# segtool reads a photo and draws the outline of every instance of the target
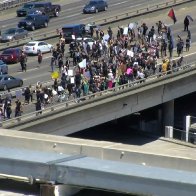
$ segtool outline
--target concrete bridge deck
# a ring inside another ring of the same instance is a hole
[[[101,93],[93,95],[97,97],[90,99],[91,95],[89,96],[83,101],[78,104],[73,104],[69,102],[61,104],[55,107],[47,108],[42,115],[36,116],[36,113],[30,114],[3,122],[2,126],[5,128],[11,128],[19,130],[40,132],[49,134],[66,135],[100,124],[123,117],[142,110],[161,104],[168,103],[166,118],[169,122],[172,117],[172,101],[177,98],[193,92],[195,92],[196,79],[195,81],[196,73],[196,67],[194,62],[190,67],[171,74],[152,79],[137,85],[128,86],[129,84],[125,85],[122,90],[122,86],[105,92],[101,92],[102,96],[96,96]],[[165,126],[172,125],[165,123]]]

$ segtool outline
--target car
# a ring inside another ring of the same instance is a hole
[[[26,3],[20,8],[16,10],[16,13],[18,17],[23,16],[29,15],[28,14],[28,12],[32,9],[33,9],[35,5],[32,1],[32,3]]]
[[[0,72],[1,76],[3,74],[8,74],[8,68],[7,64],[5,64],[1,59],[0,62]]]
[[[4,61],[6,63],[17,63],[19,62],[21,57],[22,51],[20,48],[7,48],[9,49],[5,49],[0,55],[0,59]]]
[[[12,28],[5,30],[5,32],[1,33],[1,34],[0,38],[1,42],[5,42],[12,41],[20,39],[25,38],[28,36],[28,31],[24,30],[26,29],[20,28]]]
[[[37,55],[39,51],[39,50],[43,53],[52,52],[53,48],[53,45],[47,43],[43,41],[30,41],[32,42],[28,42],[25,46],[24,44],[23,49],[24,53],[29,54],[33,54]]]
[[[6,74],[7,75],[0,75],[0,89],[2,90],[6,90],[17,87],[22,87],[23,83],[23,80],[19,78],[14,77]]]
[[[20,21],[19,20],[18,27],[21,28],[21,27],[25,29],[34,31],[35,29],[43,27],[48,27],[49,17],[49,16],[37,14],[28,14],[26,18]]]
[[[59,15],[60,10],[61,12],[61,6],[57,4],[55,5],[54,5],[50,2],[32,2],[30,3],[25,3],[22,8],[17,9],[16,13],[18,17],[22,16],[26,16],[31,13],[34,12],[35,14],[38,10],[39,12],[39,13],[50,16],[50,17],[55,16],[53,17],[58,17]]]
[[[83,9],[83,12],[84,14],[89,13],[98,13],[100,11],[106,11],[108,9],[108,5],[106,1],[102,0],[90,0],[88,4],[87,3]]]
[[[85,24],[66,24],[68,25],[64,25],[62,28],[62,34],[65,39],[66,44],[67,43],[71,43],[73,40],[73,36],[74,34],[75,38],[83,36],[85,33]]]
[[[88,43],[91,49],[92,49],[92,47],[95,42],[95,40],[93,38],[89,37],[85,37],[81,38],[77,38],[76,41],[80,43],[83,41],[83,42]]]
[[[44,15],[46,15],[50,17],[58,17],[61,10],[61,6],[57,4],[55,5],[54,5],[50,2],[35,2],[34,4],[34,8],[31,10],[29,11],[32,12],[32,10],[37,11],[38,11]]]

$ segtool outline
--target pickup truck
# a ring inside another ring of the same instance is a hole
[[[50,16],[44,15],[35,14],[31,14],[29,15],[24,19],[20,21],[19,20],[18,26],[19,28],[23,28],[25,29],[34,31],[35,29],[43,27],[48,27],[49,17]]]
[[[22,8],[19,8],[16,12],[18,17],[19,16],[25,16],[29,14],[35,14],[40,13],[38,14],[48,15],[50,17],[58,17],[59,15],[60,10],[61,12],[61,6],[56,4],[57,5],[54,5],[50,2],[32,2],[30,3],[25,3]]]

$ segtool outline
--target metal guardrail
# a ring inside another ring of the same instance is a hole
[[[159,73],[151,76],[146,79],[137,80],[131,83],[122,85],[103,91],[102,91],[75,99],[71,100],[58,104],[54,105],[43,110],[37,111],[22,115],[22,116],[3,121],[1,123],[2,127],[7,128],[18,124],[27,122],[30,120],[38,118],[43,117],[48,114],[53,113],[58,113],[63,111],[67,109],[72,106],[77,106],[83,104],[89,103],[88,101],[92,100],[93,98],[93,103],[96,98],[100,98],[104,99],[107,95],[116,95],[111,93],[116,93],[119,91],[125,91],[132,90],[135,88],[143,87],[145,84],[145,86],[155,82],[158,80],[164,80],[174,75],[174,74],[178,74],[186,72],[191,70],[191,71],[196,68],[196,62],[193,63],[179,68],[174,69],[172,72],[170,71],[164,73]],[[39,112],[42,112],[42,114],[38,116]]]
[[[181,4],[191,2],[196,0],[171,0],[164,3],[160,3],[155,5],[149,5],[149,6],[145,8],[139,9],[125,13],[115,16],[110,17],[106,19],[101,19],[93,22],[93,24],[99,25],[102,26],[106,25],[133,17],[135,17],[143,14],[147,14],[151,12],[156,11],[167,8],[173,6],[179,5]],[[59,36],[57,33],[56,29],[53,31],[37,35],[33,35],[28,38],[10,42],[4,44],[0,44],[0,51],[1,51],[8,48],[13,47],[21,46],[25,44],[29,41],[34,40],[44,40],[54,38]],[[26,0],[20,0],[23,1],[28,1]]]
[[[23,5],[23,4],[28,2],[39,1],[37,0],[5,0],[4,2],[0,3],[0,11],[1,11],[15,7],[17,7]]]

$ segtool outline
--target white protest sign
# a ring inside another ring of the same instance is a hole
[[[131,50],[127,50],[127,55],[131,57],[135,56],[134,55],[134,54]]]
[[[103,40],[106,41],[110,40],[109,39],[109,35],[107,34],[103,36]]]
[[[132,29],[136,27],[136,24],[134,23],[130,23],[129,25],[129,29]]]
[[[72,34],[72,39],[76,40],[74,39],[76,39],[74,34],[73,36]]]
[[[83,61],[79,63],[79,67],[82,68],[86,68],[86,59],[83,59]]]
[[[70,81],[72,85],[73,84],[75,83],[75,78],[74,77],[70,77]]]
[[[68,76],[73,76],[73,70],[68,70]]]
[[[126,35],[128,34],[128,27],[124,27],[124,29],[123,34]]]

